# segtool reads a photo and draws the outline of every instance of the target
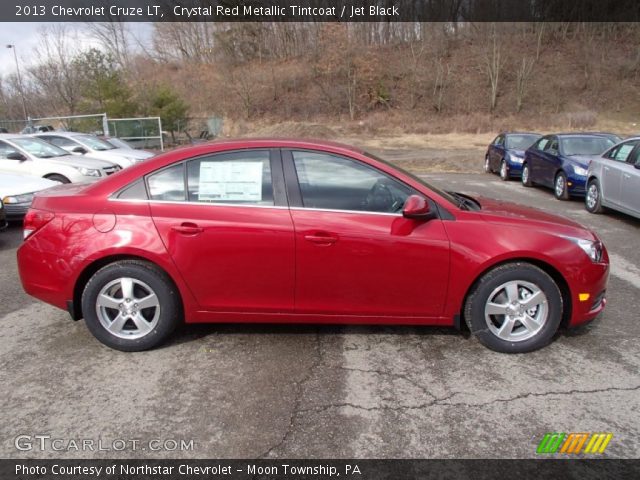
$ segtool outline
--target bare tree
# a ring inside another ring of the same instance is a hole
[[[516,112],[521,112],[523,101],[534,64],[534,59],[529,59],[523,56],[521,65],[516,69]]]
[[[40,91],[47,92],[47,96],[52,102],[52,109],[61,114],[75,114],[81,97],[79,85],[80,81],[80,73],[74,62],[74,58],[79,52],[78,46],[80,43],[76,33],[63,24],[51,24],[42,28],[40,32],[40,44],[36,54],[38,60],[37,65],[29,69],[30,77]]]
[[[126,68],[129,64],[130,46],[129,30],[127,24],[116,18],[113,18],[106,22],[91,22],[86,24],[88,33],[99,42],[103,49],[112,56],[117,64],[122,68]]]
[[[492,112],[496,109],[499,84],[500,73],[504,63],[501,52],[501,46],[498,42],[496,30],[494,23],[490,37],[489,46],[485,55],[485,63],[486,71],[490,84],[490,111]]]
[[[434,81],[433,96],[433,105],[436,112],[441,113],[443,109],[445,94],[449,81],[451,69],[448,63],[443,66],[442,59],[440,58],[435,62],[436,76]]]

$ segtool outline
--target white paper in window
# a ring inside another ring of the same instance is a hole
[[[236,161],[220,162],[210,162],[202,161],[200,165],[199,190],[199,200],[204,201],[235,201],[258,202],[262,200],[263,162]]]

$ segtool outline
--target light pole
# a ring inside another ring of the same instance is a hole
[[[13,49],[15,63],[16,67],[18,83],[20,93],[22,101],[23,110],[25,121],[28,122],[28,116],[25,98],[24,93],[19,66],[15,45],[11,44],[7,44],[5,48]]]

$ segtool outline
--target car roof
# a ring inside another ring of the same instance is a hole
[[[238,148],[238,149],[253,148],[284,148],[319,149],[336,149],[361,154],[366,153],[363,149],[338,142],[317,139],[297,138],[257,137],[255,138],[243,138],[221,139],[203,143],[197,146],[204,147],[208,145],[214,145],[219,148],[224,150]],[[194,149],[192,144],[172,150],[177,151],[185,149]]]
[[[500,134],[509,135],[513,135],[511,134],[520,135],[535,135],[542,136],[542,134],[536,132],[520,131],[505,131]]]
[[[590,137],[602,137],[608,135],[616,135],[602,132],[561,132],[563,133],[558,133],[548,134],[550,135],[554,135],[560,137],[573,137],[577,136]]]

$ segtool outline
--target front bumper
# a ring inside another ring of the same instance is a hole
[[[509,176],[512,177],[521,177],[522,171],[522,163],[512,162],[514,161],[508,161],[507,164],[509,172]]]
[[[571,316],[569,320],[569,326],[574,327],[590,321],[599,315],[604,309],[607,303],[606,296],[606,290],[609,274],[609,268],[608,255],[605,253],[603,258],[605,263],[592,263],[586,268],[579,272],[570,286],[572,309]]]
[[[26,214],[31,205],[30,201],[29,203],[24,203],[12,204],[4,203],[6,216],[8,221],[22,220]]]
[[[586,183],[587,177],[578,175],[573,173],[567,176],[567,186],[569,194],[573,196],[584,196],[586,192]]]

